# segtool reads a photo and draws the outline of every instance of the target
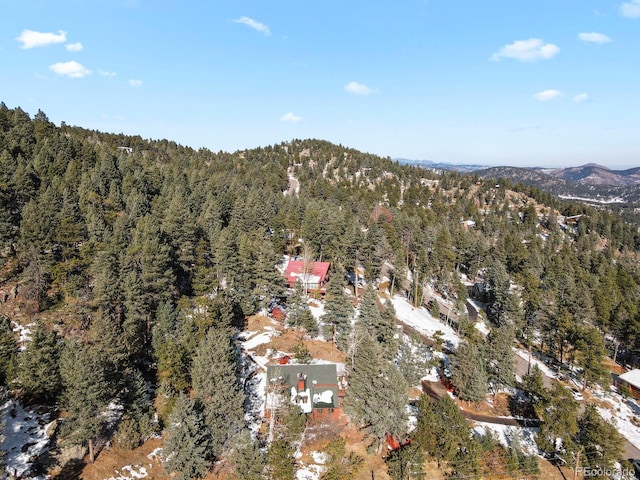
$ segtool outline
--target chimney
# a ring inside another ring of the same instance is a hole
[[[298,393],[305,391],[306,375],[301,374],[303,373],[298,373],[297,376],[297,389]]]

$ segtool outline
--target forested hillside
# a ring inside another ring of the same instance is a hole
[[[232,153],[195,150],[169,141],[103,133],[51,122],[41,110],[33,116],[0,103],[0,380],[10,396],[26,404],[47,404],[62,414],[56,441],[87,445],[92,458],[99,443],[108,439],[133,449],[156,433],[166,432],[167,471],[179,471],[186,478],[202,476],[227,453],[244,429],[244,392],[235,375],[238,356],[233,340],[248,316],[263,310],[274,297],[286,297],[285,281],[275,267],[285,253],[331,262],[340,282],[360,266],[368,284],[375,284],[384,272],[395,290],[422,304],[422,286],[427,284],[454,305],[465,333],[467,283],[484,284],[482,296],[492,328],[520,341],[565,362],[569,358],[583,369],[585,384],[607,377],[601,361],[608,355],[636,364],[640,347],[640,233],[617,216],[582,205],[562,202],[536,189],[519,185],[499,185],[473,176],[454,173],[436,174],[320,140],[299,140]],[[395,345],[371,323],[368,331],[379,332],[367,351],[374,356],[393,359]],[[101,414],[115,401],[123,408],[116,422]],[[252,460],[270,464],[272,478],[278,455],[263,458],[257,449]],[[21,343],[13,330],[30,325],[31,340]],[[338,313],[334,321],[339,335],[342,324]]]

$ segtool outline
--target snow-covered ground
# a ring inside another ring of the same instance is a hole
[[[310,455],[314,463],[307,463],[307,464],[300,462],[296,472],[296,480],[318,480],[325,469],[324,465],[327,460],[327,456],[324,452],[312,451]]]
[[[399,295],[396,295],[391,299],[398,319],[414,328],[418,332],[425,334],[431,337],[438,331],[443,332],[443,338],[448,345],[446,346],[455,348],[459,345],[460,339],[453,329],[432,316],[425,308],[416,308],[410,304],[407,299]]]
[[[636,401],[626,398],[615,392],[610,392],[604,393],[600,391],[593,394],[605,402],[609,403],[612,407],[608,408],[598,406],[597,409],[602,418],[611,422],[621,434],[632,444],[637,448],[640,448],[640,428],[632,423],[632,419],[636,418],[636,423],[640,418],[640,407]]]
[[[133,466],[131,465],[126,465],[119,470],[121,471],[116,471],[116,477],[110,477],[105,480],[128,480],[146,478],[148,474],[146,467],[138,465]]]
[[[538,429],[531,427],[519,427],[502,425],[482,422],[474,422],[473,432],[478,436],[485,435],[487,431],[491,431],[494,436],[504,447],[509,448],[515,441],[519,443],[523,452],[529,455],[533,455],[538,454],[538,448],[536,444],[535,439]]]
[[[10,400],[3,405],[0,412],[4,426],[4,437],[1,448],[5,453],[6,472],[19,478],[44,479],[44,477],[28,477],[34,459],[46,451],[50,440],[46,433],[47,428],[51,425],[48,414],[39,414],[35,411],[25,409],[17,402]]]
[[[11,324],[12,330],[16,333],[18,333],[19,339],[18,338],[19,349],[22,351],[26,349],[26,345],[31,339],[31,333],[32,335],[31,329],[34,325],[34,323],[30,323],[25,326],[23,326],[12,320]]]

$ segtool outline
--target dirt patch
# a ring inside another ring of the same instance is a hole
[[[476,403],[471,403],[455,399],[461,409],[462,410],[481,415],[507,417],[512,415],[509,408],[509,396],[504,393],[499,393],[492,397],[484,399],[483,401]]]
[[[121,449],[115,446],[109,449],[104,449],[99,455],[94,464],[86,466],[82,471],[80,478],[83,480],[103,480],[121,475],[127,477],[134,478],[132,474],[123,467],[130,466],[134,471],[139,472],[143,467],[147,473],[147,478],[156,479],[170,478],[164,474],[163,466],[157,456],[149,457],[152,452],[163,445],[163,439],[154,438],[147,441],[143,446],[131,451]],[[67,477],[55,476],[51,477],[62,480]]]
[[[345,354],[337,349],[332,343],[320,340],[306,339],[306,335],[303,331],[291,330],[286,330],[279,336],[273,337],[271,342],[265,345],[266,346],[288,354],[292,354],[295,345],[302,341],[310,352],[313,358],[326,361],[344,363],[346,358]]]

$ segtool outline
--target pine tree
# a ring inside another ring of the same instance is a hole
[[[203,404],[206,424],[211,438],[211,447],[214,458],[218,457],[230,439],[240,431],[244,414],[243,408],[244,396],[240,389],[236,375],[237,359],[237,353],[231,341],[231,334],[229,330],[211,328],[204,339],[200,343],[194,355],[191,372],[194,394]]]
[[[329,458],[325,465],[325,470],[319,480],[350,480],[361,471],[364,465],[364,458],[354,452],[347,453],[346,448],[346,443],[345,439],[341,437],[337,437],[330,442],[325,451]]]
[[[555,382],[549,393],[547,400],[538,409],[538,415],[542,421],[539,434],[536,437],[536,443],[541,450],[548,453],[555,452],[560,441],[564,450],[569,453],[573,450],[573,439],[578,430],[578,412],[579,404],[573,399],[569,390],[559,383]]]
[[[324,324],[324,330],[323,334],[326,339],[332,339],[341,350],[345,351],[351,327],[351,321],[355,313],[350,301],[345,292],[346,283],[344,279],[344,275],[339,271],[334,273],[327,287],[327,291],[325,299],[325,313],[321,319]]]
[[[608,379],[609,372],[603,362],[608,353],[602,336],[597,329],[588,327],[578,329],[578,337],[575,343],[576,349],[578,350],[577,363],[583,370],[583,391],[590,383],[599,383]]]
[[[106,383],[112,387],[108,394],[114,396],[123,388],[126,373],[130,365],[128,352],[126,346],[124,337],[121,330],[112,319],[99,314],[89,329],[89,339],[93,350],[99,357],[105,373]]]
[[[380,345],[369,336],[365,334],[359,347],[355,353],[349,388],[345,400],[345,408],[347,412],[367,433],[373,437],[374,445],[379,447],[387,434],[402,438],[406,433],[406,422],[401,421],[406,417],[405,409],[407,398],[407,384],[395,365],[384,360]]]
[[[8,318],[0,314],[0,385],[5,385],[11,380],[15,372],[13,371],[16,367],[18,348],[15,336],[10,326],[10,322]]]
[[[514,370],[515,372],[515,361],[512,346],[515,334],[513,327],[509,324],[504,324],[501,326],[493,329],[488,336],[488,341],[491,347],[487,349],[489,364],[489,379],[499,388],[509,386],[513,386],[515,379]]]
[[[259,447],[257,441],[251,438],[251,434],[245,430],[239,437],[233,453],[233,461],[235,468],[235,478],[238,480],[263,480],[263,473],[265,469],[266,456]]]
[[[395,311],[390,303],[382,313],[378,310],[377,301],[377,296],[373,288],[370,284],[365,291],[360,306],[360,312],[356,322],[361,326],[381,345],[385,358],[390,359],[395,355],[397,345],[395,341]]]
[[[403,341],[399,345],[396,361],[399,370],[407,382],[411,386],[415,386],[420,384],[420,380],[425,376],[428,368],[428,348],[418,336],[405,336]]]
[[[425,474],[423,465],[425,460],[422,450],[416,444],[409,443],[391,452],[385,460],[388,470],[389,476],[394,480],[425,480]]]
[[[277,439],[269,445],[267,456],[267,478],[270,480],[294,480],[296,472],[296,462],[294,457],[295,451],[295,447],[290,443],[283,439]]]
[[[260,300],[261,306],[265,307],[274,296],[280,296],[284,294],[285,288],[283,276],[276,270],[275,266],[278,260],[278,256],[274,250],[272,242],[270,238],[262,238],[259,244],[255,267],[255,275],[253,280],[255,281],[255,288],[254,293]]]
[[[202,478],[206,475],[213,463],[212,452],[213,443],[204,418],[203,408],[199,400],[191,400],[184,395],[180,395],[168,420],[167,437],[164,450],[166,458],[165,467],[165,473],[174,473],[177,479],[184,480]]]
[[[484,356],[482,350],[478,344],[470,338],[468,341],[462,342],[459,346],[452,364],[453,382],[455,386],[457,396],[462,400],[473,402],[478,402],[483,399],[488,389],[488,381],[485,366]]]
[[[578,420],[578,431],[575,442],[583,448],[582,462],[582,466],[594,469],[612,469],[617,461],[622,458],[624,439],[613,425],[602,418],[597,411],[596,406],[592,404],[587,404],[584,411]]]
[[[61,392],[61,382],[59,362],[60,354],[60,344],[55,333],[47,329],[39,320],[32,331],[32,338],[25,351],[21,352],[18,358],[17,379],[24,396],[29,401],[40,401],[54,404]]]
[[[60,373],[64,387],[64,398],[68,415],[65,422],[65,435],[74,442],[82,444],[88,441],[90,460],[93,464],[94,456],[94,441],[101,432],[106,420],[102,414],[105,410],[110,399],[109,394],[111,389],[106,379],[104,368],[99,356],[89,347],[72,340],[66,342],[60,360]]]

